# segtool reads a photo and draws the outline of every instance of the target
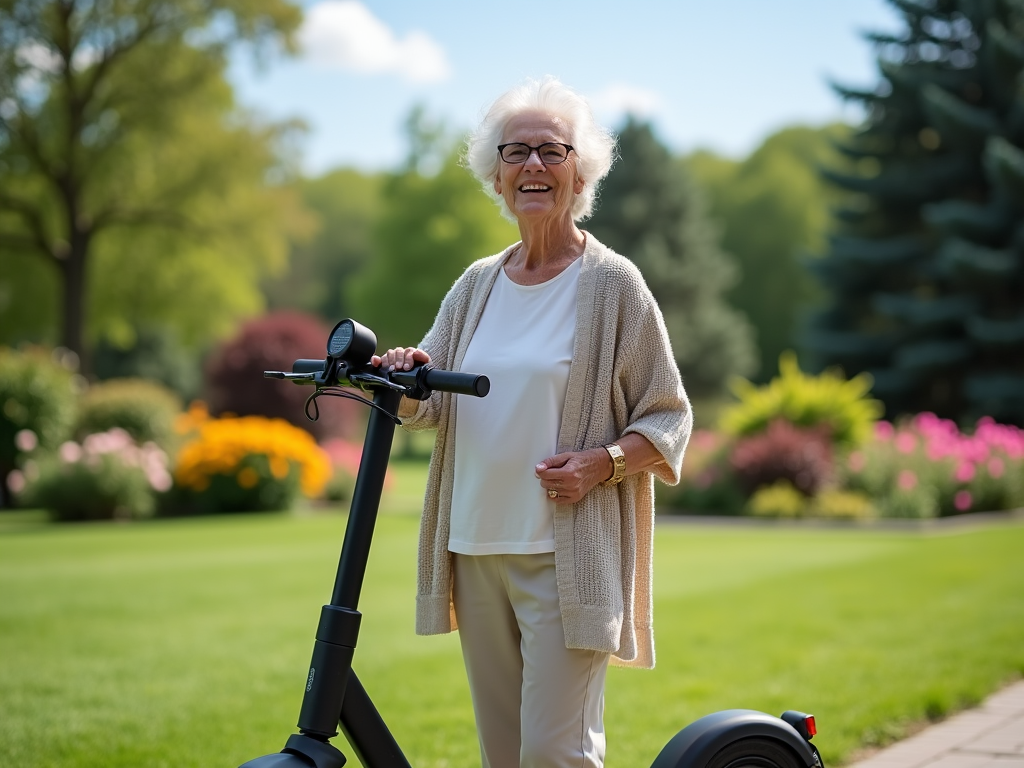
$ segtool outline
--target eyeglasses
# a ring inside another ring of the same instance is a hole
[[[510,143],[497,146],[498,154],[504,162],[511,164],[523,164],[527,162],[533,151],[537,152],[539,159],[546,165],[560,164],[566,160],[569,152],[575,150],[571,145],[553,142],[548,142],[535,147],[522,143]]]

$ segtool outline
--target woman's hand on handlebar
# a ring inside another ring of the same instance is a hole
[[[371,359],[372,364],[386,370],[410,370],[417,363],[430,363],[430,355],[421,349],[411,347],[404,348],[391,348],[381,355],[373,355]]]

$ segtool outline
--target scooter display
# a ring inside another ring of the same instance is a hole
[[[330,742],[340,727],[364,768],[412,768],[352,668],[361,617],[358,606],[396,425],[402,424],[396,413],[402,396],[423,400],[437,390],[470,397],[487,397],[491,384],[485,375],[440,370],[427,363],[407,371],[388,371],[370,365],[377,346],[374,332],[347,318],[336,325],[328,338],[325,359],[296,359],[291,372],[265,371],[264,376],[315,387],[305,404],[306,416],[314,421],[319,415],[318,398],[333,395],[356,400],[372,408],[368,425],[331,600],[321,611],[297,725],[299,733],[289,736],[282,751],[248,761],[240,768],[342,768],[347,758]],[[671,739],[652,764],[652,768],[823,768],[818,750],[810,741],[817,731],[814,717],[791,709],[778,718],[754,710],[734,709],[710,714],[688,725]],[[358,389],[373,395],[372,401],[347,390]]]

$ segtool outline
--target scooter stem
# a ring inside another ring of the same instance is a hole
[[[331,605],[356,610],[364,577],[395,430],[395,424],[376,408],[371,413],[350,509],[350,513],[331,601]],[[374,403],[392,414],[396,414],[402,394],[382,389],[375,392]]]
[[[370,415],[331,603],[323,606],[297,727],[303,734],[321,739],[329,739],[336,735],[351,669],[361,616],[357,608],[368,559],[394,433],[395,424],[386,414],[374,408]],[[373,401],[389,414],[396,414],[401,395],[389,390],[377,390]]]

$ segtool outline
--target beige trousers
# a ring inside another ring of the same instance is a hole
[[[483,768],[601,768],[604,762],[605,740],[603,728],[604,688],[609,653],[566,648],[559,606],[553,553],[530,555],[499,555],[471,556],[454,554],[454,604],[480,741]]]

